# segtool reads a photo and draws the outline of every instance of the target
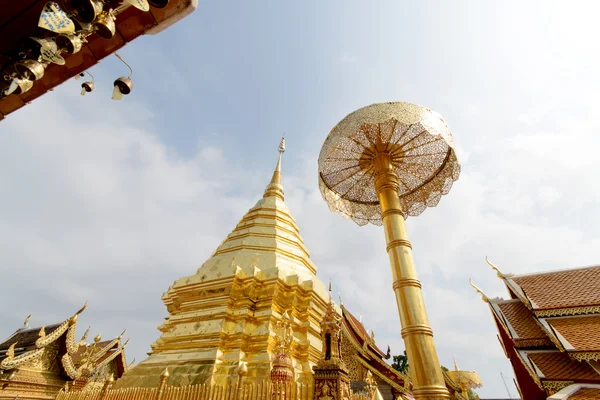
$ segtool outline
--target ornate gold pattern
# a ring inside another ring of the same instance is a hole
[[[567,354],[573,359],[574,359],[578,361],[600,361],[600,352],[568,352]]]
[[[588,306],[584,307],[580,307],[568,308],[545,310],[534,310],[535,317],[546,317],[561,316],[574,315],[595,314],[600,313],[600,306]]]
[[[447,194],[460,173],[460,166],[453,148],[452,137],[448,128],[441,116],[424,107],[402,102],[376,104],[362,108],[350,114],[333,128],[324,143],[319,158],[319,186],[323,197],[331,210],[339,213],[360,225],[371,223],[384,226],[387,248],[394,281],[400,279],[418,279],[410,247],[395,245],[403,241],[408,242],[404,221],[409,215],[417,216],[427,207],[436,206],[443,194]],[[420,287],[414,286],[399,286],[395,291],[407,354],[410,365],[415,397],[419,399],[449,399],[430,328]]]
[[[545,389],[548,395],[552,395],[564,388],[570,385],[574,384],[574,382],[572,381],[554,381],[548,380],[550,381],[543,381],[542,384],[543,389]]]
[[[381,151],[387,151],[391,156],[394,172],[402,177],[398,191],[401,206],[399,210],[404,217],[419,215],[425,208],[436,206],[441,196],[448,193],[453,183],[459,178],[460,167],[453,148],[451,133],[440,115],[427,108],[403,102],[375,104],[358,110],[350,114],[331,131],[322,148],[319,158],[319,185],[322,194],[332,211],[338,212],[360,225],[370,223],[382,225],[382,212],[375,189],[375,177],[372,159]]]

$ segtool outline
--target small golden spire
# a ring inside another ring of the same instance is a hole
[[[282,200],[284,200],[284,196],[283,187],[281,183],[281,166],[282,156],[285,151],[285,139],[283,136],[278,149],[279,155],[277,164],[271,180],[266,188],[263,196],[264,198],[274,196],[278,197]]]
[[[160,377],[164,379],[168,378],[170,375],[168,369],[168,367],[165,367],[165,368],[161,374]]]
[[[454,369],[455,371],[459,371],[460,370],[457,364],[454,354],[453,355]]]
[[[28,322],[31,316],[31,314],[29,314],[24,321],[23,327],[26,328],[28,328]]]
[[[87,339],[88,336],[91,328],[91,326],[89,326],[84,333],[79,343],[82,344],[84,344]]]
[[[99,334],[95,336],[97,337],[93,337],[95,338],[93,339],[95,343],[97,343],[101,341],[101,333],[97,333]]]
[[[340,307],[343,307],[343,301],[341,295],[340,291],[339,293],[338,291],[338,296],[340,304]]]

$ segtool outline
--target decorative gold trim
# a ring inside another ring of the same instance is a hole
[[[567,354],[573,359],[581,362],[584,361],[600,361],[600,352],[568,352]]]
[[[547,391],[548,395],[552,395],[564,388],[570,385],[574,384],[574,381],[544,381],[542,384],[543,388]]]
[[[536,317],[539,317],[567,316],[589,314],[593,314],[600,313],[600,306],[588,306],[584,307],[578,307],[557,309],[545,310],[534,310]]]
[[[93,355],[91,358],[91,363],[95,363],[103,356],[109,351],[117,344],[118,344],[125,332],[125,329],[120,335]]]
[[[48,345],[56,340],[66,332],[70,325],[70,319],[67,319],[57,328],[49,334],[45,334],[45,327],[42,327],[40,331],[40,337],[36,340],[35,344],[38,349],[44,347]]]
[[[412,246],[409,240],[397,239],[389,242],[386,247],[386,251],[389,252],[392,248],[401,246],[411,248],[412,250]]]
[[[402,393],[403,393],[407,392],[407,388],[403,387],[399,385],[388,377],[383,374],[376,369],[369,365],[369,363],[359,357],[356,357],[357,361],[367,368],[370,371],[386,382],[395,389]]]
[[[417,279],[406,278],[404,279],[400,279],[396,280],[393,284],[393,290],[398,289],[402,287],[409,286],[420,288],[422,287],[421,282]]]
[[[34,361],[40,358],[44,352],[44,349],[38,349],[26,353],[16,357],[14,357],[14,347],[16,343],[14,343],[7,352],[6,358],[4,358],[0,364],[0,368],[5,369],[13,369],[28,362]],[[8,353],[12,350],[12,353]]]
[[[406,336],[417,335],[427,335],[433,337],[433,332],[431,328],[427,325],[423,324],[415,324],[402,329],[401,334],[402,338],[405,338]]]
[[[76,369],[72,360],[72,359],[68,353],[66,353],[61,359],[61,363],[65,371],[69,377],[73,380],[77,379],[80,377],[81,373],[80,371]]]

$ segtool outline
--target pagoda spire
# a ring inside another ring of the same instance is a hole
[[[281,166],[282,156],[285,151],[285,139],[286,138],[282,137],[278,150],[279,152],[278,161],[271,180],[267,186],[264,193],[263,197],[265,198],[273,196],[280,198],[283,202],[284,197],[283,187],[281,183]]]

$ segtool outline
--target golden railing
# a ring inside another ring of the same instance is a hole
[[[307,384],[293,383],[272,383],[266,380],[265,382],[240,385],[236,382],[225,385],[213,385],[201,384],[178,387],[166,385],[162,385],[152,388],[143,388],[139,387],[131,388],[112,389],[107,385],[103,388],[95,388],[79,391],[60,391],[55,400],[312,400],[312,389]]]

